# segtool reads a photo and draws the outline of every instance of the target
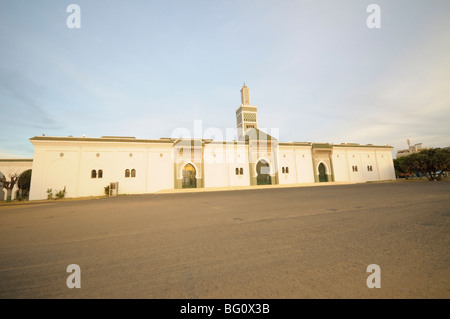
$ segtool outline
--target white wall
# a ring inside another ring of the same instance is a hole
[[[53,193],[66,187],[66,197],[76,197],[104,195],[104,187],[108,186],[110,182],[119,182],[119,194],[136,194],[156,191],[163,189],[170,189],[174,187],[172,152],[172,143],[111,143],[87,142],[54,141],[50,142],[44,141],[32,141],[35,147],[30,195],[30,200],[47,199],[47,189],[53,189]],[[97,175],[100,168],[103,172],[103,178],[91,178],[91,171],[96,169]],[[125,177],[125,169],[135,169],[136,173],[135,177]]]
[[[294,184],[298,182],[297,173],[297,167],[295,155],[295,147],[288,147],[280,145],[278,149],[278,170],[279,184]],[[289,173],[283,173],[283,167],[289,169]]]
[[[66,147],[59,150],[52,150],[44,151],[43,156],[44,158],[41,177],[39,199],[47,198],[47,189],[52,189],[53,195],[65,188],[66,190],[66,197],[78,197],[78,188],[77,183],[79,171],[79,150],[67,148]],[[32,180],[36,177],[32,173]]]
[[[297,173],[297,183],[314,183],[315,179],[314,178],[314,172],[312,156],[312,146],[299,146],[295,148],[296,169]]]
[[[203,159],[204,163],[205,187],[222,187],[229,186],[228,166],[226,160],[227,158],[226,153],[226,149],[224,145],[219,143],[213,143],[205,146],[204,151],[204,155]]]
[[[248,146],[239,144],[233,144],[229,143],[231,144],[226,144],[226,153],[228,170],[229,182],[229,186],[250,186],[249,157]],[[236,175],[236,168],[242,168],[243,168],[244,175]]]
[[[386,148],[362,147],[334,147],[332,156],[335,181],[365,182],[370,181],[387,180],[391,180],[395,179],[395,175],[392,158],[392,148]],[[352,166],[358,166],[358,172],[353,171]],[[372,171],[368,171],[368,166],[372,166]]]
[[[361,169],[363,173],[365,182],[366,181],[375,181],[379,180],[379,176],[377,163],[376,158],[376,152],[374,151],[364,151],[366,152],[361,152],[361,162],[362,166]],[[369,170],[368,167],[369,165],[372,169],[372,171]]]
[[[376,156],[377,163],[378,165],[379,175],[379,179],[382,180],[395,180],[395,172],[393,164],[392,153],[391,151],[377,151]]]
[[[149,148],[148,153],[148,170],[147,187],[146,192],[154,192],[165,189],[174,189],[174,164],[172,158],[172,145],[161,145],[161,146]]]
[[[160,190],[174,188],[174,168],[172,143],[131,142],[109,143],[105,142],[75,141],[59,140],[61,141],[33,140],[35,148],[34,154],[30,195],[31,200],[47,198],[47,189],[52,188],[54,193],[66,187],[66,197],[96,196],[104,195],[104,188],[111,182],[119,182],[119,194],[133,194],[154,192]],[[359,182],[395,179],[392,157],[392,149],[364,147],[334,147],[332,158],[335,181]],[[204,147],[204,187],[250,186],[249,145],[231,142],[229,143],[210,143]],[[272,169],[277,169],[280,184],[314,183],[314,171],[311,145],[279,145],[276,153],[277,159],[277,168],[269,157],[265,157]],[[103,170],[103,178],[91,178],[91,172],[93,170]],[[125,169],[136,169],[136,177],[125,177]],[[235,169],[243,167],[244,175],[236,175]],[[282,173],[282,167],[289,167],[289,173]],[[353,173],[352,166],[358,166],[358,171]],[[373,171],[366,170],[369,165],[373,167]]]
[[[332,160],[333,168],[334,180],[337,182],[346,182],[350,181],[351,165],[349,166],[347,156],[347,154],[345,150],[335,149],[333,149]],[[350,171],[349,172],[349,167],[350,167]]]
[[[96,148],[92,149],[84,146],[80,154],[80,161],[77,185],[78,191],[77,196],[83,197],[84,196],[95,196],[104,195],[104,187],[108,185],[114,178],[114,152]],[[103,178],[91,178],[91,171],[94,170],[98,171],[101,169],[103,172]],[[97,152],[101,156],[96,156]]]

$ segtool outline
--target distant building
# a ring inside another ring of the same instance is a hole
[[[422,143],[418,143],[411,146],[410,144],[410,140],[408,139],[407,141],[408,145],[408,149],[400,150],[397,151],[396,156],[398,158],[410,155],[416,153],[417,153],[423,150],[427,150],[429,148],[424,148],[422,147]]]

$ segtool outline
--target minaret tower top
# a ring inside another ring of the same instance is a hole
[[[241,138],[246,131],[250,129],[258,129],[257,118],[257,109],[256,105],[250,105],[249,90],[245,83],[240,91],[241,93],[241,105],[237,108],[236,112],[236,116],[238,133],[238,137]]]
[[[250,105],[249,90],[247,86],[245,85],[245,81],[244,84],[240,92],[241,92],[241,104],[246,106]]]

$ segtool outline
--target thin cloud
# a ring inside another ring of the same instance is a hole
[[[29,125],[36,125],[53,129],[61,128],[48,112],[44,108],[40,106],[36,100],[36,96],[40,95],[40,88],[31,80],[27,79],[23,76],[14,72],[3,70],[1,72],[2,76],[0,76],[0,89],[3,89],[4,93],[2,94],[4,98],[9,96],[10,105],[3,101],[1,105],[3,112],[8,112],[9,115],[7,119],[9,123],[13,122],[16,124],[24,121],[26,122],[35,123]]]

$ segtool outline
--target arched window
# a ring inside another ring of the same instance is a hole
[[[239,168],[236,168],[235,170],[235,174],[238,175],[239,175]]]
[[[290,173],[289,172],[289,168],[287,166],[285,169],[286,174]]]
[[[285,171],[285,167],[282,167],[282,172],[284,175]]]
[[[98,178],[102,178],[103,176],[103,171],[100,169],[98,172]]]
[[[96,178],[97,176],[96,170],[92,170],[91,173],[91,178]]]
[[[240,175],[243,175],[244,174],[243,169],[244,168],[240,168]]]
[[[125,176],[126,178],[130,177],[130,171],[131,170],[127,169],[125,171]]]
[[[136,171],[137,170],[133,169],[131,171],[131,177],[136,177]]]

